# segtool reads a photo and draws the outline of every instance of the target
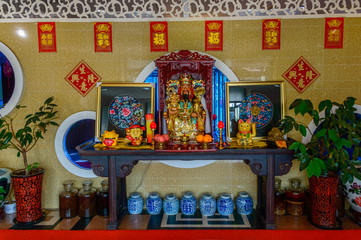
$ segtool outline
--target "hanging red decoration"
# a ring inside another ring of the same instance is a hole
[[[94,38],[95,52],[112,52],[112,27],[111,23],[94,23]]]
[[[299,92],[301,93],[307,89],[320,75],[317,71],[305,58],[301,56],[282,76],[284,78]]]
[[[70,84],[84,97],[85,97],[96,84],[97,82],[101,80],[101,78],[86,62],[82,60],[65,78],[66,81]]]
[[[273,20],[263,20],[262,27],[262,48],[263,50],[280,49],[281,33],[281,21],[276,19],[271,19]]]
[[[150,44],[151,52],[155,52],[168,51],[168,31],[167,22],[150,22]]]
[[[223,21],[206,21],[205,24],[205,51],[223,51]]]
[[[55,26],[55,22],[41,22],[43,23],[38,23],[38,38],[39,48],[39,52],[56,52],[56,43]]]
[[[325,23],[325,43],[324,48],[327,49],[342,49],[343,47],[343,42],[344,22],[344,18],[326,18]]]

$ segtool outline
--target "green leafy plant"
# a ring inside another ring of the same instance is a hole
[[[294,130],[298,132],[303,136],[306,136],[308,131],[312,135],[310,143],[305,144],[299,141],[292,143],[289,148],[295,151],[295,156],[300,162],[300,170],[307,170],[308,177],[325,175],[330,171],[336,172],[341,174],[342,183],[349,181],[351,184],[354,176],[361,180],[361,175],[357,169],[361,162],[360,160],[361,154],[360,148],[361,134],[361,121],[357,119],[355,112],[356,108],[354,107],[356,98],[349,97],[341,103],[333,102],[329,100],[324,100],[319,103],[318,108],[314,108],[312,102],[307,99],[297,99],[290,105],[289,109],[294,111],[296,117],[300,115],[306,118],[311,117],[318,129],[313,133],[305,123],[300,122],[290,116],[286,116],[281,120],[280,129],[287,133]],[[353,148],[353,153],[350,155],[348,149]]]
[[[24,125],[17,129],[15,129],[14,122],[20,110],[26,108],[26,106],[18,105],[16,107],[17,111],[13,117],[8,116],[2,117],[0,114],[0,150],[11,148],[17,150],[17,155],[18,157],[22,156],[24,164],[25,175],[29,175],[29,173],[32,169],[37,168],[39,164],[38,163],[28,164],[27,154],[36,144],[40,139],[43,139],[43,135],[46,133],[47,129],[50,125],[58,126],[58,123],[55,122],[57,112],[56,109],[57,105],[53,103],[53,97],[49,97],[43,104],[39,109],[39,110],[34,113],[26,115],[24,121]]]

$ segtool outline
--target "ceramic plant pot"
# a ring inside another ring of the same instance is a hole
[[[32,225],[41,222],[45,217],[42,210],[42,202],[41,198],[42,194],[42,182],[44,173],[44,169],[37,168],[35,173],[31,174],[28,176],[24,176],[24,170],[18,170],[14,171],[11,175],[16,203],[16,207],[17,213],[14,222],[19,225]]]
[[[349,202],[351,208],[350,210],[353,214],[354,215],[354,219],[360,226],[361,222],[361,217],[360,219],[361,213],[361,180],[354,178],[352,183],[346,182],[343,187],[344,189],[344,193],[348,202]]]
[[[331,229],[336,227],[336,199],[339,176],[335,176],[326,176],[314,177],[314,176],[309,179],[311,204],[311,214],[310,219],[312,224],[320,228]]]

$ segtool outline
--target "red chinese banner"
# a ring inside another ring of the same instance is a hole
[[[276,19],[272,19],[274,20],[263,20],[262,27],[262,49],[265,50],[276,49],[280,49],[281,33],[281,21]]]
[[[150,22],[150,42],[151,52],[166,51],[167,53],[168,49],[168,31],[167,22]]]
[[[96,84],[97,82],[101,80],[101,78],[86,62],[82,60],[65,78],[66,81],[73,87],[84,97],[85,97]]]
[[[326,18],[325,23],[325,41],[324,48],[327,49],[343,48],[343,40],[344,22],[344,18]]]
[[[94,36],[95,52],[112,52],[112,27],[111,23],[94,23]]]
[[[206,21],[205,24],[205,51],[223,51],[223,21]]]
[[[41,22],[43,23],[38,23],[38,38],[39,48],[39,52],[56,52],[56,43],[55,26],[55,22]]]
[[[285,79],[299,92],[301,93],[307,89],[320,75],[316,69],[303,57],[302,56],[281,76]]]

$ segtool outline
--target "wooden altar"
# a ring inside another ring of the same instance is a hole
[[[257,204],[256,208],[258,216],[260,217],[266,229],[275,229],[274,214],[274,177],[287,174],[291,168],[293,157],[293,151],[285,149],[226,149],[209,152],[186,152],[182,151],[176,152],[160,152],[152,150],[93,150],[94,143],[87,143],[76,147],[81,159],[86,159],[92,163],[92,170],[97,176],[108,177],[109,181],[109,203],[110,217],[107,229],[116,229],[124,216],[127,212],[127,201],[126,178],[131,173],[133,168],[139,161],[146,160],[154,161],[159,160],[183,160],[187,161],[194,160],[244,160],[250,167],[253,173],[257,175]]]

